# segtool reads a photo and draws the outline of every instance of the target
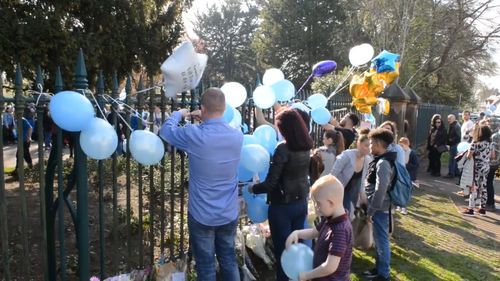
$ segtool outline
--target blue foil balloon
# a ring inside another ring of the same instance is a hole
[[[324,60],[326,61],[321,61],[317,63],[313,66],[313,75],[316,77],[321,77],[326,75],[330,73],[336,69],[337,65],[337,64],[335,61],[331,60]]]
[[[313,110],[312,110],[311,114],[313,121],[320,125],[323,125],[328,124],[331,118],[331,114],[330,113],[327,109],[323,107],[320,107]]]
[[[298,243],[292,245],[282,253],[281,259],[280,259],[283,270],[288,277],[292,280],[299,280],[299,274],[302,272],[307,272],[313,270],[313,257],[314,253],[309,247],[302,243]]]
[[[282,80],[270,85],[273,90],[275,94],[277,102],[278,101],[288,101],[292,99],[295,95],[295,87],[292,82],[291,82],[287,80]]]
[[[253,136],[254,136],[259,140],[261,145],[267,150],[270,155],[274,155],[274,151],[277,145],[277,135],[276,130],[272,127],[268,125],[261,125],[254,131]]]
[[[229,124],[232,121],[234,117],[234,108],[228,104],[226,104],[226,107],[223,116],[223,120]]]
[[[74,91],[64,91],[58,93],[52,97],[49,106],[50,113],[53,120],[61,129],[72,132],[77,132],[83,130],[91,121],[95,115],[94,109],[90,101],[83,95]]]
[[[116,149],[118,144],[118,138],[115,130],[110,124],[110,123],[100,118],[95,118],[90,121],[90,124],[80,133],[80,144],[83,151],[87,156],[93,159],[100,160],[106,159],[112,155]]]
[[[396,70],[396,61],[400,60],[400,55],[389,52],[385,50],[378,55],[372,59],[372,63],[376,69],[377,73],[387,72],[391,72]]]

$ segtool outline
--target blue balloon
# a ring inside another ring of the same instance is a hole
[[[317,108],[324,107],[326,107],[328,100],[323,94],[314,94],[310,96],[309,96],[307,100],[308,106],[313,110]]]
[[[232,107],[228,104],[226,104],[226,107],[223,116],[224,121],[228,123],[229,123],[233,120],[234,116],[234,108]]]
[[[244,135],[243,143],[242,146],[244,146],[250,144],[260,144],[260,142],[259,140],[256,136],[252,135]]]
[[[391,72],[396,70],[396,61],[400,60],[400,55],[389,52],[385,50],[384,49],[381,53],[372,59],[372,63],[376,69],[377,73],[387,72]]]
[[[292,99],[295,95],[295,87],[292,82],[291,82],[287,80],[282,80],[270,85],[273,90],[276,96],[276,100],[279,101],[288,101]]]
[[[133,158],[141,164],[146,165],[154,165],[160,162],[163,157],[165,153],[163,143],[160,137],[149,131],[143,130],[136,130],[130,135],[129,148]]]
[[[77,132],[82,130],[89,125],[95,114],[94,109],[90,101],[83,95],[77,92],[71,91],[64,91],[58,93],[52,97],[49,106],[50,113],[53,120],[61,129],[72,132]]]
[[[313,66],[313,75],[316,77],[321,77],[326,75],[331,72],[335,70],[337,66],[337,64],[335,61],[331,60],[324,60],[326,61],[321,61],[317,63]]]
[[[292,245],[282,253],[281,259],[281,263],[283,270],[288,277],[293,280],[299,280],[299,274],[302,272],[307,272],[313,270],[313,257],[314,253],[309,247],[302,243],[298,243]]]
[[[266,149],[260,145],[256,144],[251,144],[243,146],[241,156],[241,163],[243,167],[252,172],[257,173],[264,171],[268,167],[270,160],[270,156]]]
[[[294,103],[290,106],[292,107],[290,108],[297,109],[301,110],[307,113],[309,113],[311,109],[302,103],[300,102],[296,102],[298,103]]]
[[[247,182],[252,180],[254,173],[243,167],[241,163],[240,163],[238,167],[238,172],[237,170],[238,176],[238,181],[241,182]]]
[[[110,123],[100,118],[94,118],[86,128],[81,132],[80,137],[80,144],[83,151],[87,156],[93,159],[100,160],[105,159],[109,157],[113,154],[117,147],[118,143],[118,138],[115,130],[110,124]]]
[[[277,135],[276,130],[272,127],[268,125],[262,125],[258,127],[257,127],[253,134],[260,142],[261,145],[267,150],[270,155],[273,155],[278,142],[277,141]]]
[[[471,145],[470,143],[466,142],[462,142],[457,145],[457,152],[460,153],[464,152],[470,149]]]
[[[322,107],[319,108],[312,110],[311,114],[312,118],[317,124],[322,125],[328,124],[331,118],[331,114],[330,113],[326,108]]]
[[[268,167],[262,171],[258,173],[259,178],[260,182],[264,182],[267,177],[267,176],[269,169],[269,164]]]
[[[254,223],[261,223],[265,222],[268,218],[268,210],[269,206],[266,201],[267,198],[263,196],[259,196],[253,195],[251,197],[246,200],[247,206],[247,215],[250,220]]]

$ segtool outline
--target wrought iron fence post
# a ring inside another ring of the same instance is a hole
[[[118,176],[117,165],[117,160],[118,154],[115,150],[112,157],[112,218],[113,222],[112,231],[113,248],[116,251],[111,251],[114,253],[112,257],[112,264],[113,270],[117,271],[116,270],[118,266],[118,233],[117,226],[118,228],[118,187],[117,180]],[[117,134],[122,131],[119,128],[118,118],[119,110],[118,104],[113,102],[111,106],[112,113],[112,118],[111,122],[114,127]],[[118,83],[117,74],[115,71],[112,77],[112,91],[111,95],[114,100],[118,97]],[[118,135],[118,147],[124,143],[120,141],[122,136]]]
[[[71,133],[74,141],[76,178],[77,192],[77,225],[78,247],[78,253],[79,275],[80,280],[89,280],[89,233],[88,210],[88,199],[87,166],[87,158],[81,148],[79,140],[80,133]],[[84,95],[88,86],[87,73],[82,49],[80,49],[77,59],[75,71],[75,75],[74,88],[78,90],[82,90]]]
[[[126,156],[126,212],[127,236],[126,234],[127,242],[127,271],[130,271],[131,267],[131,258],[132,254],[131,241],[132,236],[131,219],[131,187],[130,166],[131,156],[129,146],[130,136],[131,132],[127,125],[125,128],[125,133],[127,141]],[[132,88],[132,84],[130,74],[127,78],[125,88],[126,92],[126,96],[125,103],[128,104],[130,103],[130,97]],[[128,124],[130,124],[130,113],[127,109],[125,119]]]
[[[24,171],[24,147],[23,118],[25,107],[25,99],[23,95],[23,79],[20,65],[18,65],[16,69],[15,84],[15,106],[16,110],[15,113],[17,121],[18,148],[17,153],[17,158],[16,171],[19,181],[19,186],[21,205],[22,222],[21,223],[21,236],[23,248],[23,274],[26,280],[30,280],[29,243],[28,236],[29,234],[27,217],[28,219],[24,180],[25,176]]]
[[[2,261],[3,271],[4,277],[6,281],[10,281],[11,279],[10,268],[9,263],[10,259],[9,248],[8,229],[7,220],[7,214],[5,188],[5,182],[4,173],[0,173],[0,237],[2,248]],[[3,124],[4,99],[3,92],[3,79],[1,76],[4,70],[0,69],[0,108],[2,124]],[[3,153],[0,153],[0,168],[3,172],[4,168],[4,164]],[[3,151],[3,130],[0,130],[0,147]]]
[[[139,242],[139,265],[142,269],[144,261],[144,253],[143,244],[144,246],[143,237],[144,226],[143,217],[143,165],[139,163],[138,166],[138,205],[139,203],[138,210],[138,215],[139,231],[138,236]],[[137,91],[138,89],[137,98],[137,108],[138,116],[136,116],[138,120],[138,130],[144,129],[143,124],[143,114],[144,94],[141,92],[144,88],[142,75],[141,74],[138,84]]]
[[[101,280],[103,280],[105,276],[105,243],[104,230],[105,226],[104,213],[104,165],[103,160],[98,160],[98,175],[99,209],[99,253],[100,275]],[[102,71],[100,71],[97,83],[97,91],[96,96],[97,102],[96,106],[102,110],[104,115],[104,104],[103,100],[104,88],[104,79]],[[106,120],[106,116],[102,115],[100,111],[98,111],[97,115]]]
[[[40,202],[41,219],[42,239],[42,257],[45,257],[47,253],[47,235],[46,231],[47,227],[46,220],[46,208],[45,193],[44,162],[45,155],[44,150],[45,139],[44,128],[45,110],[48,110],[45,103],[47,99],[43,94],[43,84],[44,86],[42,70],[39,64],[36,68],[36,77],[34,90],[39,93],[37,108],[37,116],[38,154],[39,158],[38,165],[39,174]],[[48,266],[47,259],[43,258],[43,266],[44,280],[49,280],[48,275]]]

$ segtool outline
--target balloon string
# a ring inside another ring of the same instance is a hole
[[[306,80],[299,89],[296,93],[296,95],[302,91],[302,90],[308,82],[312,79],[313,75],[313,72]]]
[[[131,127],[126,121],[114,107],[111,107],[112,109],[116,114],[130,130],[130,131],[134,131],[133,130]]]
[[[91,95],[96,105],[96,106],[101,114],[101,115],[104,119],[106,117],[104,113],[96,99],[92,91],[91,90],[87,90]],[[86,90],[82,89],[79,89],[79,91],[80,91],[85,95]]]
[[[161,84],[157,84],[157,85],[144,89],[137,91],[136,90],[136,94],[137,94],[150,91],[151,90],[159,88],[162,88],[162,85]]]
[[[127,111],[128,108],[128,112],[136,116],[139,116],[139,112],[131,107],[127,104],[119,100],[117,100],[106,94],[104,95],[108,97],[108,98],[112,100],[111,104],[115,103],[121,105],[125,106]],[[142,115],[141,118],[143,120],[143,123],[145,123],[149,125],[154,123],[143,119],[142,118]],[[108,102],[110,101],[108,100],[107,100]]]
[[[32,93],[36,93],[39,94],[39,95],[35,104],[35,106],[38,106],[38,104],[42,95],[45,96],[51,97],[53,96],[49,93],[44,93],[43,90],[43,86],[39,83],[38,82],[37,87],[39,90],[40,91],[35,91],[31,90]]]
[[[347,80],[352,73],[353,73],[356,68],[355,66],[351,66],[351,67],[348,72],[345,76],[337,86],[335,90],[332,92],[328,98],[328,100],[330,99],[336,94],[340,91],[346,87],[342,88],[341,87]]]

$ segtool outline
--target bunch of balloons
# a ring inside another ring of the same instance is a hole
[[[295,87],[291,81],[284,79],[284,75],[282,71],[275,68],[270,69],[266,70],[263,76],[263,85],[258,86],[253,92],[253,101],[257,107],[263,109],[267,109],[273,106],[277,102],[281,102],[290,101],[295,95]]]
[[[63,91],[56,94],[51,100],[49,104],[49,108],[52,119],[61,129],[72,132],[80,132],[80,144],[83,151],[88,157],[97,160],[102,160],[111,156],[116,150],[118,143],[118,139],[116,131],[110,123],[103,119],[95,117],[94,108],[90,101],[83,95],[77,92],[71,91]],[[159,137],[151,132],[141,130],[137,130],[131,133],[129,145],[132,156],[140,163],[144,165],[153,165],[158,163],[164,155],[164,147],[163,143]]]
[[[277,145],[277,133],[275,129],[268,125],[261,125],[254,131],[253,135],[244,135],[241,157],[238,169],[238,180],[241,182],[246,183],[252,180],[256,174],[261,181],[265,181],[270,165],[270,158],[274,151]],[[259,223],[267,220],[267,212],[268,208],[266,196],[262,195],[259,196],[245,193],[245,188],[243,193],[247,206],[247,214],[251,221],[255,223]]]
[[[280,259],[283,270],[288,277],[292,280],[299,280],[299,274],[302,272],[307,272],[313,270],[313,258],[314,252],[306,245],[301,243],[297,243],[292,245],[282,253],[281,259]]]
[[[373,52],[373,48],[368,44],[352,47],[349,55],[349,59],[354,66],[358,66],[366,63],[371,60],[371,68],[360,75],[353,75],[349,87],[349,91],[353,99],[352,105],[362,113],[371,114],[373,106],[383,102],[380,108],[380,112],[388,115],[390,106],[388,102],[376,98],[384,91],[384,89],[388,86],[399,76],[399,60],[400,56],[384,50],[372,60]],[[367,49],[369,45],[370,50]]]

